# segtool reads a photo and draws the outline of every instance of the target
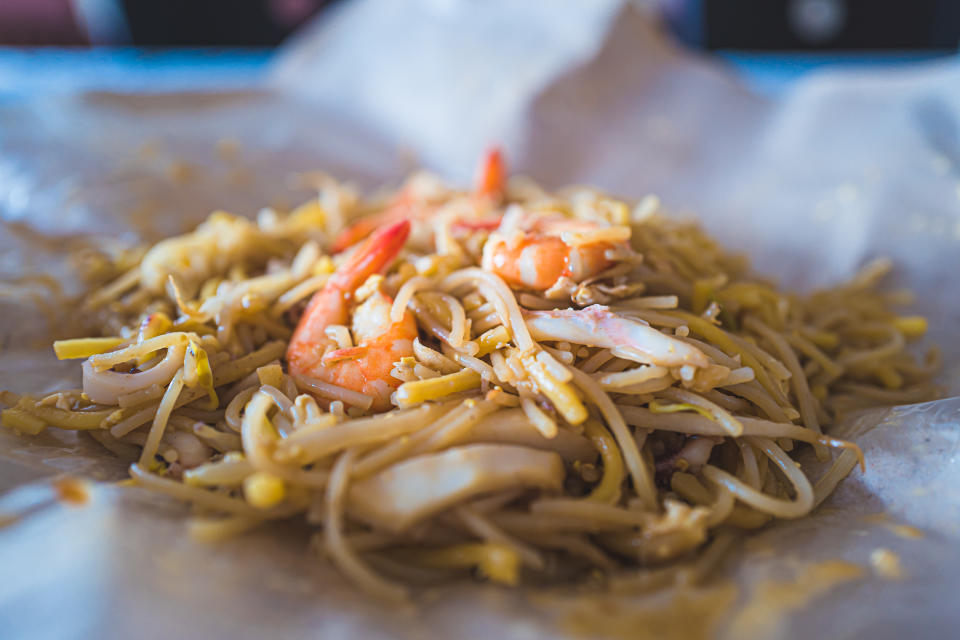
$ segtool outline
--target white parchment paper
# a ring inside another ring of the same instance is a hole
[[[945,355],[944,381],[953,394],[960,386],[960,333],[960,62],[955,60],[892,70],[811,73],[777,101],[752,95],[723,67],[677,50],[635,9],[612,0],[587,3],[444,0],[343,2],[306,31],[281,55],[266,87],[244,92],[155,94],[85,93],[0,104],[0,215],[54,234],[94,231],[124,237],[177,232],[218,207],[250,215],[269,203],[297,201],[288,174],[318,168],[368,187],[392,181],[420,163],[455,181],[466,181],[482,148],[499,141],[516,169],[554,186],[582,181],[633,197],[657,192],[671,211],[695,213],[724,244],[748,252],[759,270],[801,289],[839,281],[872,257],[889,255],[899,267],[892,286],[911,286]],[[566,609],[523,594],[470,584],[435,595],[417,616],[398,616],[363,598],[307,550],[305,533],[295,527],[265,530],[212,548],[196,545],[184,536],[181,508],[159,498],[103,486],[86,508],[48,507],[0,531],[0,638],[332,637],[555,637],[570,634]],[[866,575],[758,630],[762,635],[785,637],[948,637],[960,620],[960,397],[927,404],[872,412],[856,427],[869,467],[847,480],[825,509],[803,521],[779,523],[758,535],[722,571],[740,585],[739,607],[771,576],[789,581],[801,564],[840,558],[867,567]],[[66,471],[112,477],[123,473],[114,460],[62,433],[25,440],[3,431],[0,439],[0,511],[43,500],[42,477]],[[34,392],[78,384],[78,370],[30,347],[42,328],[24,307],[0,299],[0,388]],[[56,250],[22,246],[16,237],[0,237],[0,275],[61,268]],[[892,582],[871,575],[868,556],[882,546],[900,555],[905,577]],[[908,538],[868,515],[880,512],[923,529],[924,538]],[[224,137],[238,141],[241,154],[225,159],[215,150]],[[658,637],[639,622],[632,637]]]

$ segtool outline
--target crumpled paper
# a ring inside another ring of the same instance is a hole
[[[395,180],[421,164],[452,180],[466,182],[483,147],[503,143],[513,167],[548,184],[589,183],[633,198],[656,192],[670,211],[698,217],[724,244],[748,253],[758,270],[800,289],[837,283],[874,256],[890,256],[898,267],[891,286],[909,286],[917,295],[915,311],[930,316],[930,338],[944,350],[944,383],[954,396],[960,387],[960,288],[955,277],[960,249],[960,66],[956,59],[890,70],[826,71],[809,74],[776,100],[751,94],[724,66],[676,49],[635,6],[610,0],[587,3],[430,0],[399,4],[381,0],[357,0],[337,5],[282,51],[265,87],[229,93],[89,93],[0,104],[0,215],[51,233],[99,232],[128,238],[175,233],[219,207],[252,216],[261,206],[298,200],[288,175],[319,168],[367,187]],[[651,596],[606,596],[599,616],[595,599],[553,599],[480,585],[464,585],[430,595],[417,616],[394,613],[360,595],[307,549],[306,533],[294,526],[266,529],[210,549],[185,537],[182,507],[144,493],[98,485],[88,507],[45,507],[0,531],[0,636],[5,638],[164,637],[560,637],[578,632],[571,616],[591,621],[592,636],[658,637],[636,613]],[[753,537],[724,564],[719,574],[738,585],[735,602],[714,630],[768,637],[943,637],[960,621],[955,603],[960,577],[960,396],[931,403],[869,412],[839,432],[855,434],[867,457],[866,473],[855,472],[817,514],[799,521],[777,523]],[[64,472],[122,477],[118,463],[70,434],[47,433],[35,441],[0,433],[0,512],[43,501],[42,478]],[[79,384],[78,368],[30,347],[40,332],[27,306],[0,299],[0,388],[35,392]],[[820,598],[782,598],[764,621],[741,616],[757,598],[799,581],[804,567],[840,559],[864,567],[863,576],[826,588]],[[64,272],[55,247],[43,251],[0,236],[0,275],[40,269]],[[899,555],[904,576],[895,581],[877,576],[869,558],[880,548]]]

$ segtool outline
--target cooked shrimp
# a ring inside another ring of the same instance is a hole
[[[497,201],[502,199],[506,191],[507,171],[501,150],[497,148],[487,150],[479,167],[475,180],[473,193],[475,198],[486,198]]]
[[[603,306],[593,305],[580,310],[568,309],[548,311],[530,311],[523,314],[533,339],[538,340],[565,341],[610,349],[616,356],[641,363],[669,367],[688,365],[706,368],[710,363],[706,355],[695,346],[664,334],[642,321],[616,315]]]
[[[494,232],[484,246],[482,264],[484,269],[495,272],[511,285],[546,291],[563,282],[579,283],[613,266],[615,251],[630,250],[625,241],[629,238],[629,227],[601,227],[598,223],[568,218],[559,214],[534,214],[512,207],[505,216],[498,230]],[[612,238],[594,241],[590,237]]]
[[[429,216],[433,212],[434,208],[419,200],[412,189],[406,187],[401,189],[389,204],[379,213],[362,218],[342,231],[337,237],[331,247],[332,253],[339,253],[361,241],[382,226],[404,220],[417,219]]]
[[[389,375],[394,363],[403,357],[413,355],[413,341],[417,336],[416,323],[411,313],[407,311],[399,322],[390,322],[391,297],[378,290],[350,311],[356,291],[369,277],[386,269],[403,248],[410,231],[410,223],[402,219],[374,233],[331,277],[323,288],[315,294],[301,319],[288,347],[286,357],[291,372],[308,376],[372,396],[374,410],[381,411],[390,408],[389,394],[402,382]],[[342,349],[326,332],[329,326],[351,324],[354,346]]]
[[[420,194],[413,184],[407,183],[382,212],[362,218],[340,233],[331,247],[331,252],[338,253],[362,240],[379,227],[402,220],[417,222],[429,220],[439,207]],[[495,148],[487,151],[481,162],[473,189],[468,197],[478,211],[483,211],[498,203],[503,199],[506,188],[506,168],[500,149]],[[488,218],[475,221],[470,220],[456,221],[455,226],[470,230],[494,229],[499,223],[500,217],[494,219]],[[426,228],[432,238],[432,225]]]

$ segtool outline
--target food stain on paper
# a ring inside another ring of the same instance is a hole
[[[880,525],[884,526],[892,533],[900,537],[910,539],[919,539],[925,537],[925,533],[920,529],[911,525],[899,523],[891,521],[889,514],[885,512],[878,512],[880,513],[869,514],[863,517],[864,521],[870,524]]]
[[[782,621],[789,614],[805,607],[815,600],[840,585],[864,577],[864,567],[842,560],[830,560],[807,566],[791,580],[765,580],[758,583],[754,588],[750,598],[737,614],[728,628],[728,636],[734,638],[751,638],[768,637],[774,634]]]
[[[65,476],[52,481],[49,485],[44,487],[39,496],[28,504],[7,512],[0,512],[0,529],[13,525],[28,516],[48,508],[58,503],[74,507],[85,506],[90,500],[90,482],[84,479],[71,476]]]
[[[613,597],[609,594],[581,597],[569,603],[570,611],[561,622],[564,630],[578,637],[641,640],[705,640],[716,637],[724,619],[737,599],[739,589],[730,582],[710,587],[698,588],[693,587],[681,588],[640,600]]]
[[[904,538],[917,539],[925,537],[925,533],[916,527],[910,525],[890,523],[887,528],[896,535]]]
[[[14,513],[0,513],[0,529],[10,526],[19,521],[21,515]]]
[[[894,552],[885,548],[877,548],[870,553],[870,562],[877,576],[890,580],[902,579],[903,575],[899,556]]]
[[[89,482],[83,479],[68,476],[54,481],[52,485],[59,502],[72,506],[84,506],[90,501],[90,493]]]

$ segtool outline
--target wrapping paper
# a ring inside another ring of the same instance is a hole
[[[390,183],[421,164],[454,181],[466,182],[483,147],[499,141],[516,169],[552,186],[586,182],[632,198],[656,192],[671,212],[696,216],[725,244],[749,254],[758,270],[800,289],[837,283],[874,256],[891,256],[898,269],[890,285],[910,287],[917,295],[915,311],[930,316],[930,339],[943,349],[948,396],[960,389],[960,284],[960,62],[952,60],[891,70],[811,73],[775,100],[750,94],[726,68],[674,48],[638,8],[610,0],[587,3],[442,0],[359,0],[338,5],[282,51],[264,86],[225,93],[88,93],[19,99],[0,105],[0,215],[52,234],[105,233],[124,241],[179,232],[219,207],[252,216],[263,205],[295,202],[306,194],[290,187],[290,173],[319,168],[365,187]],[[123,465],[70,434],[47,433],[31,441],[0,430],[0,513],[29,512],[0,531],[0,636],[5,638],[336,637],[703,637],[715,631],[733,637],[943,637],[960,622],[955,598],[960,580],[960,396],[936,402],[869,412],[837,431],[855,437],[867,456],[867,471],[853,474],[819,512],[801,521],[779,523],[750,538],[720,568],[719,587],[673,612],[654,595],[541,594],[466,584],[429,594],[417,614],[388,611],[358,593],[307,549],[306,533],[295,526],[271,528],[209,548],[185,537],[182,507],[159,497],[98,484],[87,507],[44,506],[51,493],[43,478],[67,471],[107,479],[123,477]],[[44,329],[26,306],[0,299],[0,388],[36,392],[79,384],[79,366],[55,362],[49,349],[35,349]],[[39,269],[69,277],[58,243],[38,248],[9,233],[0,238],[0,275],[12,276]],[[877,549],[890,549],[901,559],[903,577],[885,580],[870,564]],[[832,577],[814,570],[828,565],[844,569]]]

